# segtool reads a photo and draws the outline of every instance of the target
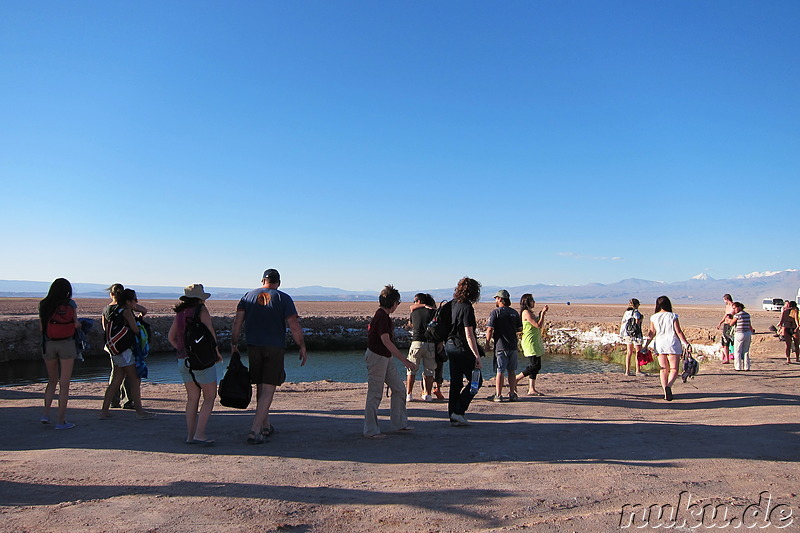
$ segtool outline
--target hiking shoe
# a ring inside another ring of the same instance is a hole
[[[413,395],[411,394],[407,394],[406,399],[407,402],[412,402],[413,400]]]
[[[470,424],[463,415],[459,415],[454,413],[450,415],[450,419],[451,425],[456,426],[466,426]]]
[[[433,401],[433,397],[430,395],[425,394],[425,395],[422,396],[422,400],[425,402],[431,402]]]

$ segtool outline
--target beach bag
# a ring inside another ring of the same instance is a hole
[[[250,376],[248,368],[241,362],[241,358],[239,352],[233,352],[226,372],[219,385],[219,393],[220,403],[224,406],[239,409],[247,409],[250,403],[252,395],[252,389]]]
[[[131,348],[135,341],[135,336],[127,324],[123,315],[124,309],[116,305],[111,314],[111,318],[106,322],[105,339],[105,345],[106,351],[112,355],[117,355]]]
[[[641,367],[653,362],[653,356],[651,351],[642,349],[637,354],[637,363],[639,367]]]
[[[631,316],[627,321],[625,327],[625,332],[626,336],[634,339],[642,337],[642,333],[641,326],[638,322],[635,316],[636,312],[634,311]]]
[[[448,301],[442,301],[436,311],[432,319],[427,325],[425,333],[425,338],[430,342],[438,343],[446,341],[452,329],[452,300]]]
[[[684,360],[683,367],[683,372],[681,376],[684,383],[686,383],[687,379],[691,377],[692,378],[698,373],[699,369],[699,365],[697,361],[689,354],[687,354]]]
[[[216,342],[213,336],[207,327],[200,321],[199,317],[202,305],[197,305],[193,316],[187,318],[184,341],[187,355],[185,359],[185,364],[190,370],[203,370],[211,367],[216,363],[217,357]]]
[[[62,340],[72,338],[75,333],[75,309],[68,302],[57,305],[49,319],[46,328],[46,335],[49,340]]]

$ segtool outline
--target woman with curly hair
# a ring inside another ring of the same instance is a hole
[[[450,365],[450,387],[448,409],[451,424],[455,426],[464,426],[470,424],[464,416],[475,394],[470,389],[470,380],[473,369],[481,369],[480,353],[475,333],[476,321],[473,304],[479,301],[481,285],[478,281],[465,276],[458,283],[454,291],[452,307],[452,327],[445,345],[445,349]]]

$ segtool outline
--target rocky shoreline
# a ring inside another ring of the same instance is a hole
[[[618,336],[619,322],[615,315],[621,306],[586,306],[556,307],[551,313],[545,340],[548,351],[555,353],[579,354],[588,347],[605,355],[620,348]],[[367,342],[367,327],[375,304],[366,302],[351,303],[299,302],[298,307],[308,350],[362,350]],[[17,314],[2,314],[3,299],[0,299],[0,363],[21,360],[33,360],[41,358],[39,324],[35,314],[36,299],[25,300]],[[690,310],[682,320],[684,331],[699,355],[714,356],[720,332],[713,326],[718,310],[708,306]],[[151,350],[158,352],[173,351],[166,338],[174,316],[167,312],[171,301],[147,301],[147,307],[156,311],[145,316],[152,329]],[[106,357],[103,351],[103,335],[100,323],[100,312],[105,301],[79,301],[79,310],[88,309],[78,316],[94,319],[95,324],[88,337],[90,348],[84,354],[86,358]],[[218,340],[222,351],[230,351],[230,337],[235,301],[209,301]],[[393,318],[398,346],[404,348],[410,344],[410,326],[407,313],[398,312]],[[772,336],[760,334],[754,338],[753,353],[777,348]],[[478,337],[482,339],[490,306],[486,304],[478,304],[476,310],[478,317]],[[756,330],[765,331],[774,316],[756,312],[753,316]],[[287,344],[290,350],[294,348],[291,336],[287,334]],[[243,335],[241,349],[247,343]]]

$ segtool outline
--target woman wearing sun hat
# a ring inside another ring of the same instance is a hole
[[[187,393],[186,415],[187,431],[186,444],[193,444],[213,445],[214,441],[208,438],[206,434],[206,427],[215,403],[217,384],[216,366],[201,370],[193,370],[194,376],[190,373],[185,361],[187,355],[185,347],[185,334],[187,321],[193,318],[199,307],[199,319],[208,329],[216,341],[214,329],[210,313],[204,303],[212,294],[206,293],[202,284],[192,284],[184,288],[184,295],[174,307],[176,315],[168,334],[169,343],[177,349],[177,365]],[[201,393],[204,401],[197,414]],[[217,362],[221,362],[222,358],[217,349]]]

